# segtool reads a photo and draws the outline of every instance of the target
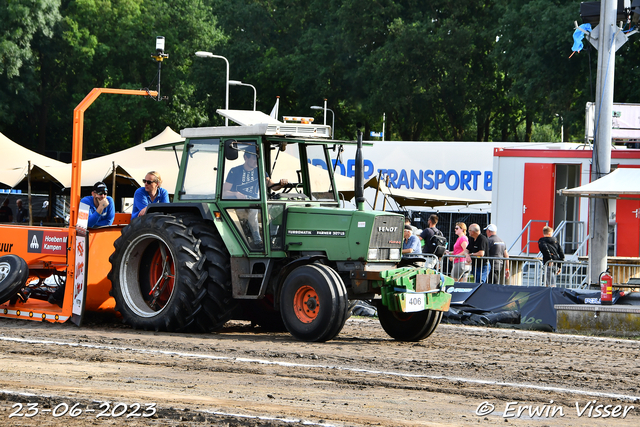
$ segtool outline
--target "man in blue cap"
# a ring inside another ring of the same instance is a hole
[[[112,225],[115,215],[114,201],[111,197],[107,195],[108,191],[105,182],[96,182],[93,187],[92,194],[81,199],[81,203],[86,203],[89,207],[88,227],[91,228]]]

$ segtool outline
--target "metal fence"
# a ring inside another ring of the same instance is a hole
[[[490,268],[487,279],[488,284],[489,283],[528,286],[540,286],[543,269],[542,261],[536,258],[523,256],[508,257],[510,258],[496,257],[471,257],[471,264],[469,264],[469,278],[465,281],[474,282],[479,282],[478,278],[472,276],[474,272],[481,272],[482,264],[488,264]],[[454,264],[454,259],[464,259],[465,255],[444,255],[441,262],[442,270],[445,274],[451,274]]]
[[[588,279],[589,268],[587,259],[580,260],[556,261],[550,261],[545,264],[544,269],[543,282],[544,286],[551,286],[567,288],[582,289],[588,288],[590,282],[598,283],[598,278]],[[620,262],[608,263],[607,266],[613,278],[613,286],[616,288],[622,288],[635,289],[640,288],[640,266],[635,259],[630,263],[626,263]]]
[[[588,276],[589,270],[587,261],[581,260],[568,260],[564,261],[548,261],[544,266],[544,272],[541,278],[541,282],[543,286],[552,287],[560,287],[574,289],[583,289],[589,286]]]
[[[559,287],[573,289],[585,289],[589,287],[589,267],[587,259],[571,259],[563,261],[550,261],[543,265],[542,259],[536,257],[514,256],[509,258],[495,257],[471,257],[471,264],[469,264],[469,276],[465,281],[472,282],[479,282],[472,272],[480,272],[482,264],[488,263],[491,268],[486,282],[490,283],[510,285]],[[611,262],[607,265],[613,277],[613,284],[614,288],[633,289],[640,289],[640,265],[637,260],[629,260],[629,262]],[[464,259],[465,255],[444,255],[440,261],[441,270],[447,275],[451,275],[455,259]],[[592,282],[597,282],[599,278],[594,278]]]

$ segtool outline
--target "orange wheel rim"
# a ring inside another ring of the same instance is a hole
[[[304,323],[311,323],[317,318],[320,307],[320,303],[318,295],[314,288],[307,286],[303,286],[295,293],[293,302],[295,314],[300,321]]]
[[[163,259],[163,255],[159,249],[154,255],[151,263],[150,274],[150,281],[152,285],[157,283],[159,287],[159,294],[157,297],[156,302],[160,307],[164,307],[171,295],[174,287],[175,267],[171,256],[167,254],[166,259]],[[163,267],[164,263],[169,263],[170,267],[169,272],[164,272]],[[162,282],[167,281],[167,284]]]

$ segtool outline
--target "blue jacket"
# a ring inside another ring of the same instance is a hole
[[[144,187],[140,187],[135,191],[134,196],[133,207],[131,219],[136,218],[139,214],[139,212],[150,204],[153,203],[169,203],[168,191],[162,187],[158,187],[158,193],[152,203],[151,197],[149,195],[146,191]]]
[[[407,241],[403,240],[403,249],[407,249],[410,248],[414,250],[410,253],[421,253],[421,248],[420,241],[417,236],[413,235],[411,235]]]
[[[81,199],[81,203],[85,203],[90,207],[89,214],[88,223],[88,227],[91,228],[112,225],[115,215],[115,207],[113,199],[109,196],[107,196],[108,202],[109,200],[109,205],[103,210],[102,214],[99,214],[96,207],[94,203],[93,196],[89,195]]]

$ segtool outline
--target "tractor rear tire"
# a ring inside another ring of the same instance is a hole
[[[342,329],[348,316],[348,299],[345,285],[339,275],[331,268],[322,264],[310,264],[295,268],[284,281],[280,295],[280,309],[283,321],[288,331],[296,338],[304,341],[315,342],[324,342],[337,336]]]
[[[202,308],[196,315],[191,329],[195,332],[209,332],[221,329],[226,322],[231,318],[238,305],[238,301],[232,298],[230,255],[222,239],[215,228],[209,223],[198,217],[184,217],[184,223],[192,232],[199,242],[199,249],[205,258],[203,270],[208,273],[203,287],[206,291],[202,300]]]
[[[0,304],[6,302],[16,295],[21,288],[25,286],[28,278],[29,271],[26,261],[19,256],[10,254],[0,257]]]
[[[114,243],[115,251],[110,258],[112,269],[108,276],[112,283],[111,293],[116,303],[116,310],[120,312],[125,323],[137,329],[161,331],[182,331],[189,330],[202,308],[202,302],[207,292],[205,285],[208,273],[204,270],[205,258],[200,251],[200,243],[190,228],[186,226],[181,217],[159,213],[153,213],[140,217],[123,229],[122,234]]]
[[[426,338],[432,334],[440,323],[443,313],[440,311],[428,310],[417,312],[408,313],[391,311],[379,302],[377,304],[379,320],[381,325],[387,334],[398,341],[416,342]]]

